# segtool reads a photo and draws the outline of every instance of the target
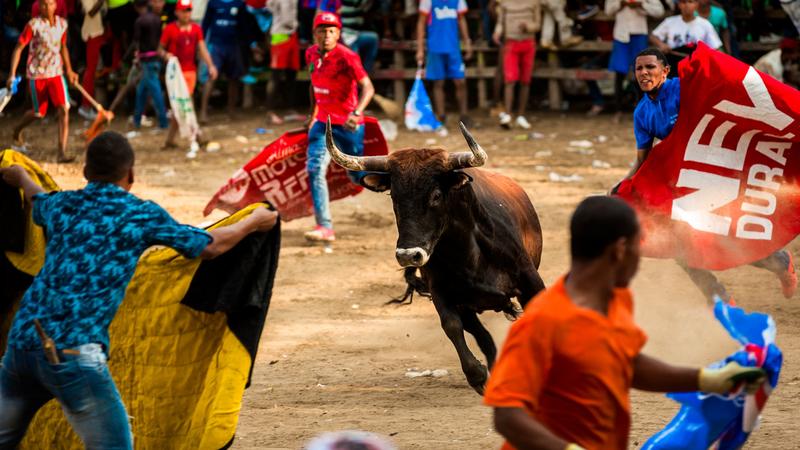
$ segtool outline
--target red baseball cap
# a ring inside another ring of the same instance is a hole
[[[191,0],[178,0],[177,4],[176,5],[176,10],[179,11],[188,10],[192,10],[192,4]]]
[[[334,26],[341,29],[342,26],[339,17],[335,14],[327,12],[324,12],[317,15],[314,20],[313,25],[313,29],[316,29],[321,26]]]

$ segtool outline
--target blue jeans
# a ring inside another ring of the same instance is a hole
[[[327,170],[331,158],[327,150],[325,140],[325,123],[316,120],[308,134],[307,161],[307,168],[315,215],[316,223],[332,230],[332,220],[330,211],[328,187],[326,178]],[[364,127],[362,123],[353,132],[341,125],[332,125],[332,132],[334,141],[339,149],[346,154],[357,156],[363,156]],[[348,176],[352,182],[357,184],[365,173],[348,171]]]
[[[0,364],[0,449],[14,449],[22,439],[36,412],[53,397],[57,399],[70,423],[87,449],[133,449],[132,436],[127,413],[106,364],[106,356],[100,344],[85,344],[78,347],[79,355],[60,354],[61,363],[54,365],[46,361],[43,350],[20,350],[9,346]]]
[[[351,45],[351,49],[360,56],[365,70],[368,72],[372,71],[377,56],[379,39],[377,33],[370,31],[359,31],[356,40]]]
[[[166,113],[166,109],[159,79],[161,66],[161,62],[157,60],[153,61],[143,61],[140,63],[142,68],[142,78],[137,86],[134,116],[134,124],[137,129],[141,126],[141,118],[145,108],[148,95],[153,98],[153,104],[156,111],[160,128],[164,129],[168,128],[169,124]]]

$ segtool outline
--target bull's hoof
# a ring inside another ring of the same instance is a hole
[[[467,378],[470,385],[478,394],[482,396],[484,395],[485,385],[488,379],[488,371],[485,365],[480,365],[477,371],[467,374]]]

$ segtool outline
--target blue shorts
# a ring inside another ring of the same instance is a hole
[[[464,65],[460,51],[449,53],[427,53],[426,70],[426,80],[460,79],[464,79]]]
[[[230,45],[222,45],[214,44],[209,46],[209,52],[213,62],[220,74],[224,74],[229,80],[237,80],[244,75],[245,71],[241,50],[238,46]]]
[[[612,72],[627,74],[634,63],[636,56],[648,46],[648,35],[630,35],[630,43],[624,43],[614,40],[608,68]]]

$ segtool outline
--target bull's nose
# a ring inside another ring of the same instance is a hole
[[[429,255],[427,251],[419,247],[412,248],[396,248],[396,258],[399,264],[403,267],[420,267],[426,264],[429,258]]]

